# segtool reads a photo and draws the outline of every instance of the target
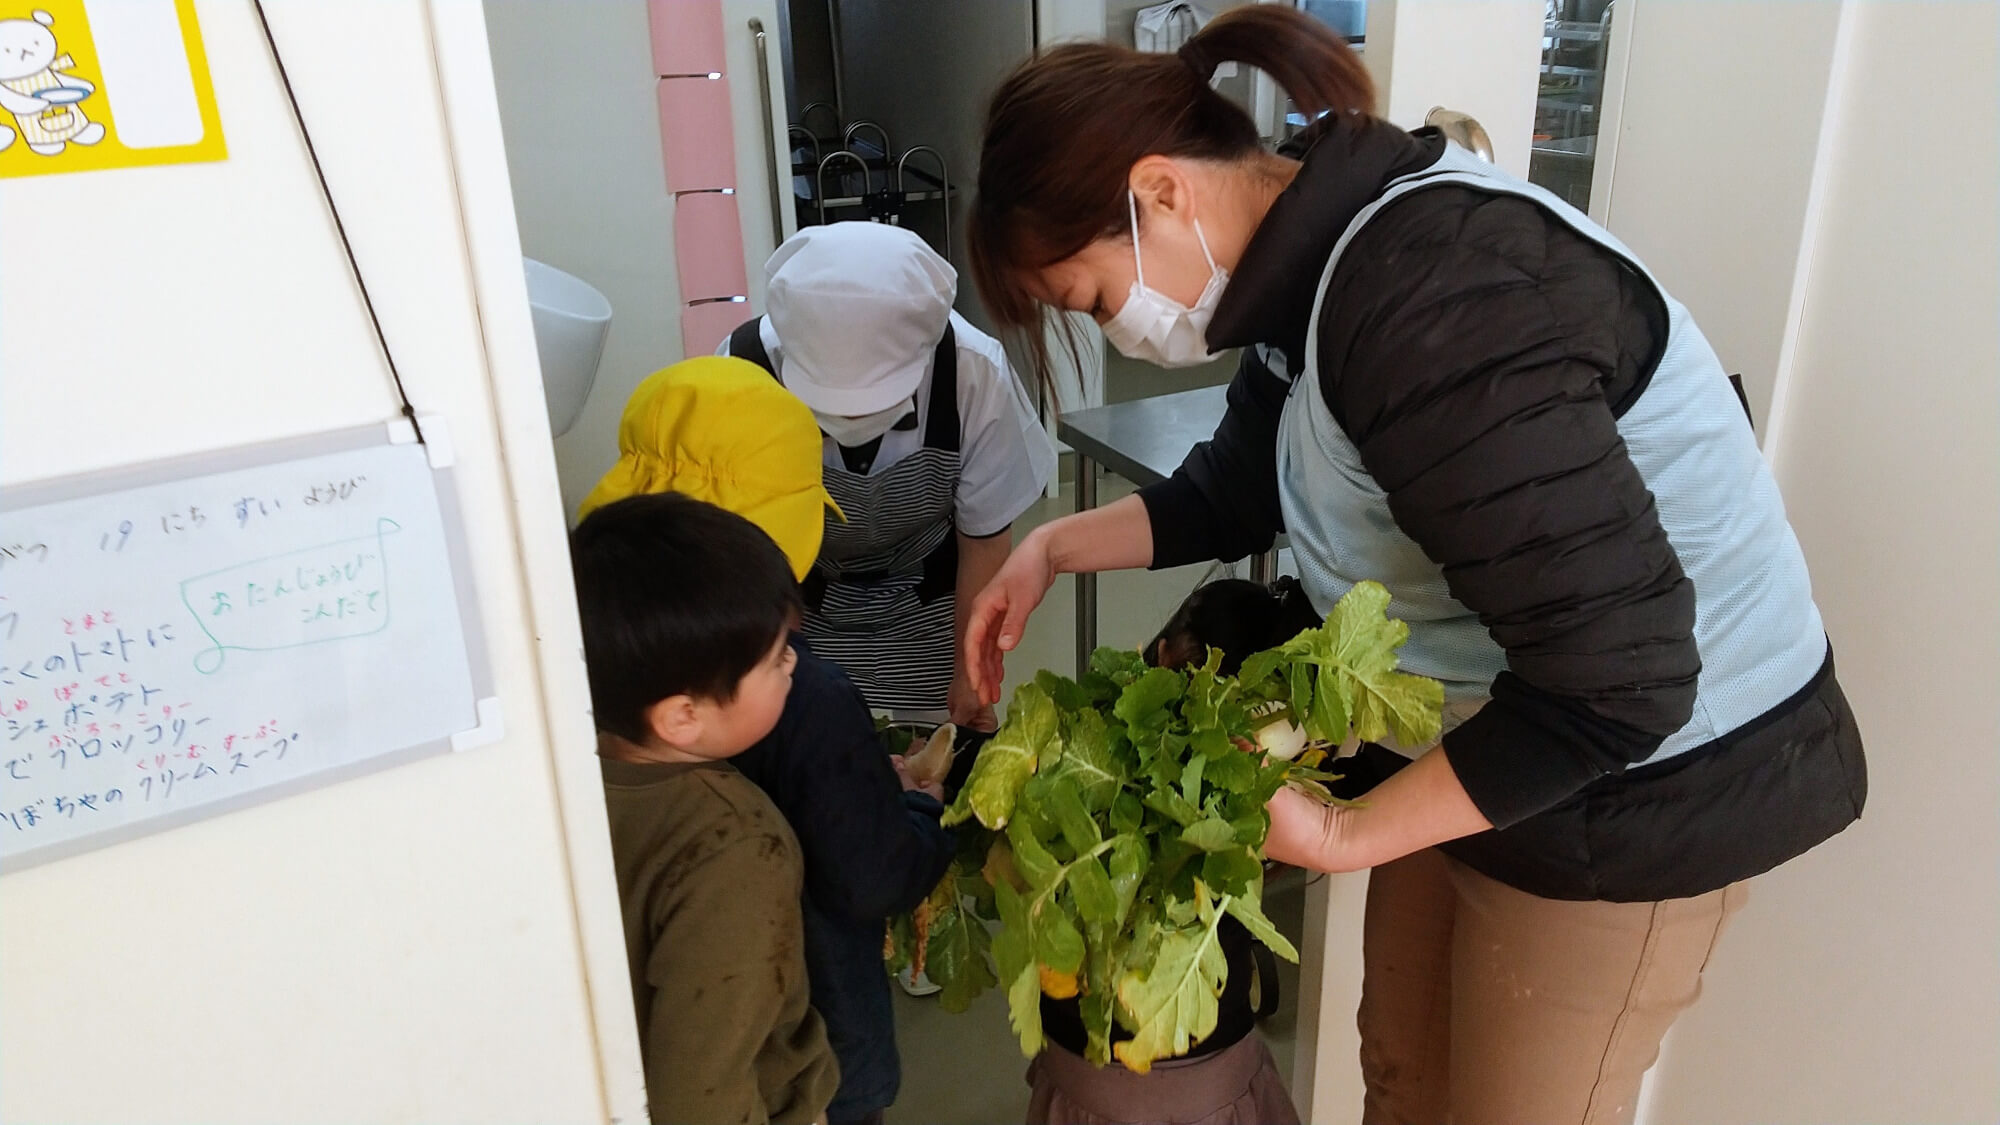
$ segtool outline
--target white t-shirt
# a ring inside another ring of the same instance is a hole
[[[957,349],[957,400],[961,430],[961,463],[955,514],[959,532],[980,539],[1003,531],[1040,497],[1057,463],[1054,446],[1026,390],[1014,374],[1000,342],[973,326],[955,311],[949,314]],[[869,474],[878,474],[923,447],[935,365],[929,363],[915,394],[917,427],[886,432]],[[767,317],[760,320],[760,338],[782,380],[784,368],[783,347]],[[823,464],[832,468],[845,468],[836,442],[823,437]],[[716,354],[729,355],[726,338]]]

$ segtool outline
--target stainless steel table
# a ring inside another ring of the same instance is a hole
[[[1216,386],[1068,413],[1059,418],[1057,436],[1076,452],[1076,510],[1083,511],[1097,506],[1097,473],[1099,466],[1142,486],[1166,479],[1178,468],[1192,447],[1212,435],[1226,409],[1226,386]],[[1084,671],[1097,644],[1097,575],[1076,574],[1076,654],[1078,675]],[[1252,560],[1251,578],[1268,584],[1277,574],[1278,543],[1270,551]]]

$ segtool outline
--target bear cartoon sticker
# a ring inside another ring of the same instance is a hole
[[[227,160],[227,149],[193,0],[0,0],[0,180]]]
[[[26,19],[0,19],[0,106],[12,114],[14,126],[0,125],[0,152],[12,146],[19,138],[31,152],[44,156],[61,155],[69,144],[95,145],[106,136],[104,124],[90,120],[83,104],[97,92],[93,83],[66,73],[77,66],[71,55],[60,53],[51,13],[37,9]]]

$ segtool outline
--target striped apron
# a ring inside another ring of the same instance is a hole
[[[876,474],[829,466],[824,471],[824,486],[848,518],[844,523],[829,512],[821,554],[805,584],[807,608],[803,631],[817,653],[837,663],[853,680],[871,709],[900,713],[944,713],[954,666],[957,547],[954,516],[961,461],[961,423],[957,404],[955,335],[948,326],[935,354],[922,448]],[[752,319],[730,336],[730,354],[773,368],[759,336],[761,319]]]
[[[30,145],[44,146],[62,144],[82,133],[91,123],[80,107],[75,105],[54,105],[39,114],[15,115],[22,138]],[[66,54],[54,59],[48,67],[34,74],[0,83],[17,94],[39,97],[43,92],[65,86],[57,72],[73,68],[75,64],[70,56]]]

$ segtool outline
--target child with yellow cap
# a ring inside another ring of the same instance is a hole
[[[792,826],[803,853],[806,875],[803,917],[812,1002],[822,1016],[841,1071],[840,1087],[827,1111],[831,1125],[876,1120],[895,1099],[901,1082],[889,982],[881,957],[885,919],[914,907],[935,887],[954,853],[951,833],[940,826],[940,794],[916,789],[887,758],[861,694],[838,667],[814,654],[802,634],[790,639],[798,655],[791,692],[773,732],[730,762],[766,793]],[[642,382],[627,403],[619,430],[620,459],[582,504],[583,514],[622,497],[646,492],[677,491],[737,513],[763,529],[787,555],[796,578],[804,579],[818,556],[828,509],[840,514],[821,483],[821,432],[811,410],[764,371],[746,360],[705,356],[668,367]]]

